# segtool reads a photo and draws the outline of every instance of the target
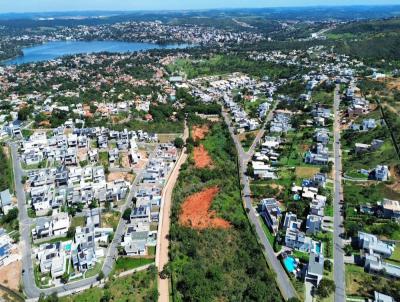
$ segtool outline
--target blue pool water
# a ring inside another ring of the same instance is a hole
[[[317,243],[315,247],[315,250],[317,254],[320,254],[321,252],[321,243]]]
[[[65,246],[65,251],[67,252],[71,251],[71,244],[70,243]]]
[[[296,269],[297,265],[297,264],[294,258],[290,256],[287,257],[283,260],[285,267],[290,274],[292,272]]]
[[[0,63],[4,65],[16,65],[20,64],[51,60],[67,55],[72,55],[82,53],[94,53],[103,52],[122,53],[140,51],[144,51],[154,49],[165,49],[186,48],[191,46],[187,44],[172,44],[162,45],[151,43],[133,42],[111,41],[57,41],[53,42],[49,42],[39,45],[23,48],[23,55]]]

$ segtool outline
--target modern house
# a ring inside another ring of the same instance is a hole
[[[322,254],[319,254],[312,252],[310,254],[309,262],[307,266],[305,277],[305,280],[312,283],[313,285],[317,287],[322,279],[324,271],[324,258]]]
[[[384,258],[389,258],[392,254],[394,250],[394,245],[386,243],[380,240],[374,235],[367,233],[362,232],[358,232],[358,241],[359,247],[367,253],[371,254],[372,255],[378,255],[383,257]]]
[[[261,200],[260,204],[261,210],[261,215],[264,219],[267,225],[271,231],[274,235],[277,234],[279,227],[279,223],[282,216],[282,214],[277,202],[275,198],[268,198]]]

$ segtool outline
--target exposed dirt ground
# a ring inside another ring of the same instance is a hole
[[[182,205],[182,211],[179,220],[182,225],[190,227],[201,230],[207,228],[228,228],[231,226],[229,222],[221,218],[217,217],[215,211],[211,211],[210,208],[213,200],[219,191],[218,187],[212,187],[203,190],[190,196],[186,199]]]
[[[129,156],[128,152],[120,152],[121,163],[121,167],[124,168],[130,168],[130,163]]]
[[[396,169],[392,166],[391,168],[390,166],[390,171],[391,177],[394,181],[393,184],[387,185],[389,188],[396,192],[400,193],[400,176],[397,172],[396,174]]]
[[[200,127],[196,126],[192,127],[192,136],[195,141],[199,140],[204,139],[204,138],[209,131],[209,129],[208,125],[205,124]]]
[[[20,275],[22,266],[22,262],[20,261],[15,261],[9,264],[10,265],[0,267],[0,284],[1,284],[13,290],[14,290],[18,291],[20,280]]]
[[[127,181],[132,182],[134,178],[134,176],[132,173],[122,172],[110,172],[107,177],[107,181],[110,182],[115,181],[113,180],[123,179]]]
[[[193,152],[195,164],[196,169],[197,168],[204,168],[209,166],[212,164],[212,160],[210,156],[207,151],[202,144],[199,146],[194,148]]]
[[[385,82],[388,89],[392,90],[395,89],[400,90],[400,78],[390,78],[388,77],[383,80],[380,80],[380,82]]]
[[[78,161],[82,161],[87,160],[87,155],[88,151],[87,148],[78,148],[77,154],[78,160]]]

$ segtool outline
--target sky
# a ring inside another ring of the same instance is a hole
[[[297,6],[332,5],[367,5],[400,4],[400,0],[305,0],[0,0],[0,13],[15,12],[38,12],[99,10],[182,10],[219,8],[264,7]]]

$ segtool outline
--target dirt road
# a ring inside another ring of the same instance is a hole
[[[160,211],[161,212],[159,237],[158,237],[156,253],[156,264],[160,273],[163,269],[163,268],[168,262],[168,258],[169,242],[168,237],[170,226],[170,215],[172,199],[172,192],[178,178],[180,169],[182,165],[187,159],[186,148],[183,148],[182,153],[169,177],[165,187],[164,188],[162,196],[163,203],[162,203]],[[159,298],[158,301],[161,302],[169,302],[169,279],[161,279],[159,276],[158,281]],[[184,142],[187,139],[189,131],[185,124],[184,138],[183,136]]]

